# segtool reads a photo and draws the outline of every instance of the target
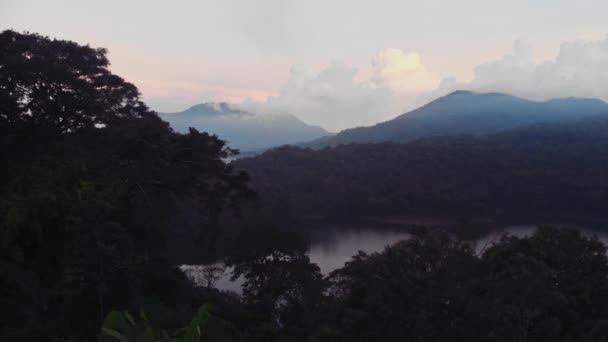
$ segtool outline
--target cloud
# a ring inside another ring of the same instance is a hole
[[[275,71],[289,68],[289,62],[281,58],[265,58],[236,56],[219,58],[211,56],[179,54],[174,51],[168,51],[162,54],[154,54],[140,48],[115,43],[109,46],[109,56],[112,63],[111,70],[138,87],[147,103],[155,110],[162,112],[171,112],[180,111],[198,103],[211,101],[240,102],[248,98],[261,101],[276,93],[276,86],[285,78],[284,74]]]
[[[391,48],[386,48],[379,51],[374,57],[372,61],[373,71],[373,80],[379,87],[385,87],[398,94],[405,94],[423,90],[428,90],[437,86],[437,78],[430,74],[422,63],[421,57],[416,53],[407,53],[399,49]]]
[[[252,89],[220,84],[205,87],[198,83],[165,83],[141,82],[145,93],[158,97],[162,94],[169,94],[173,99],[194,98],[199,94],[216,101],[240,102],[244,98],[250,98],[239,105],[244,109],[259,114],[270,114],[291,113],[309,124],[320,125],[331,132],[357,126],[371,125],[388,120],[398,115],[456,90],[471,90],[479,92],[503,92],[535,100],[543,100],[562,97],[587,97],[598,98],[608,101],[608,36],[602,40],[576,40],[563,43],[555,57],[539,62],[533,58],[534,48],[522,41],[516,41],[511,52],[501,58],[476,65],[470,82],[447,77],[440,80],[419,54],[392,48],[381,49],[372,58],[370,64],[353,67],[341,62],[334,62],[319,70],[292,66],[285,82],[271,97],[268,91],[256,93]],[[246,68],[256,68],[260,65],[247,64]]]
[[[371,63],[371,76],[361,79],[359,69],[338,61],[332,63],[318,72],[305,68],[292,66],[288,79],[280,89],[279,94],[261,102],[245,101],[240,106],[247,110],[258,113],[291,113],[307,123],[319,125],[330,131],[337,131],[347,128],[374,124],[391,118],[404,111],[413,98],[412,94],[418,94],[422,89],[427,90],[437,86],[437,82],[431,83],[432,79],[417,53],[406,53],[397,49],[383,49],[376,54]]]
[[[258,113],[291,113],[307,123],[320,125],[329,131],[336,131],[358,125],[367,125],[375,123],[384,113],[388,114],[394,109],[389,107],[394,103],[391,99],[392,95],[387,89],[376,87],[368,80],[357,81],[356,77],[358,70],[340,62],[334,62],[318,72],[295,66],[291,68],[289,78],[281,88],[278,95],[270,97],[264,102],[245,101],[240,105],[248,110]]]
[[[539,100],[545,100],[553,98],[578,97],[597,98],[608,101],[608,36],[602,40],[593,41],[587,40],[576,40],[562,43],[558,54],[555,58],[540,62],[535,62],[532,57],[532,48],[526,44],[520,41],[515,42],[513,52],[500,59],[484,63],[477,66],[474,71],[474,78],[469,82],[459,82],[454,79],[448,78],[443,80],[437,90],[426,95],[426,99],[431,99],[459,89],[466,89],[481,92],[503,92],[530,99]]]

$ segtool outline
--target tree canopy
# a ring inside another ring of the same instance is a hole
[[[435,217],[455,219],[491,219],[501,222],[549,222],[562,221],[580,224],[605,224],[608,193],[608,118],[594,117],[578,121],[533,126],[487,136],[451,136],[423,139],[405,144],[392,143],[343,145],[318,151],[290,146],[274,149],[255,157],[238,160],[236,166],[252,175],[252,186],[260,195],[263,206],[275,218],[280,212],[294,220],[310,217],[324,217],[340,221],[392,216],[419,217]]]
[[[211,248],[218,235],[219,218],[223,209],[255,196],[247,187],[248,176],[244,172],[237,173],[222,159],[238,152],[230,149],[217,137],[191,130],[186,134],[177,134],[141,101],[137,88],[111,72],[105,50],[33,34],[5,31],[0,34],[0,129],[3,148],[0,155],[3,161],[0,183],[0,248],[2,273],[10,276],[2,276],[3,310],[0,325],[15,329],[2,329],[2,334],[17,340],[44,330],[58,336],[78,336],[96,329],[108,310],[134,306],[144,298],[160,299],[170,297],[175,290],[164,288],[160,282],[151,280],[163,274],[179,274],[166,262],[168,251],[164,242],[174,229],[168,223],[183,199],[195,203],[198,229],[190,238],[199,240],[201,251]],[[178,275],[172,282],[181,281]]]

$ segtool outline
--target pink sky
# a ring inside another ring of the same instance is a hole
[[[578,89],[571,84],[538,91],[524,87],[532,72],[539,78],[538,67],[547,61],[556,71],[593,65],[602,69],[603,40],[607,29],[605,15],[608,11],[606,0],[548,1],[514,0],[510,1],[466,0],[457,1],[429,0],[385,0],[380,6],[376,1],[353,0],[267,0],[259,2],[233,0],[211,1],[184,0],[177,2],[143,0],[90,2],[78,0],[2,0],[0,4],[0,29],[27,30],[109,49],[113,71],[137,85],[152,108],[159,111],[177,111],[204,101],[241,102],[247,100],[273,103],[273,111],[288,111],[306,121],[333,130],[383,121],[417,105],[429,94],[442,94],[437,88],[445,78],[456,78],[449,84],[491,91],[480,85],[496,85],[497,90],[512,91],[521,96],[539,97],[568,95],[566,90],[580,96],[598,96],[597,87],[603,83],[603,72],[577,79]],[[523,88],[515,88],[488,80],[477,80],[476,67],[501,60],[497,67],[513,62],[514,42],[520,39],[528,46],[531,54],[517,57],[521,65],[510,65],[520,79],[510,79],[504,75],[492,74],[498,80],[520,84]],[[581,64],[566,65],[560,61],[562,43],[584,38],[588,44],[575,44],[579,52],[567,51]],[[407,64],[419,59],[420,63],[413,68]]]

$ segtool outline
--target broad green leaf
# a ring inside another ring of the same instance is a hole
[[[136,326],[135,320],[129,312],[125,311],[124,314],[124,316],[127,320],[132,326]]]
[[[199,342],[201,335],[201,325],[205,324],[209,318],[209,305],[205,304],[199,308],[197,313],[191,322],[184,335],[181,340],[181,342]]]
[[[153,329],[144,311],[142,310],[141,309],[140,315],[143,321],[143,322],[145,333],[147,337],[150,342],[156,342],[156,337]]]
[[[102,329],[102,333],[112,337],[122,342],[130,342],[130,341],[117,331],[110,328],[103,327]]]

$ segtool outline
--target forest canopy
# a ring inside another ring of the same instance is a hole
[[[317,216],[346,218],[356,216],[359,220],[368,217],[406,216],[451,217],[455,219],[489,218],[499,221],[547,222],[563,221],[581,224],[605,217],[608,187],[608,120],[604,115],[584,119],[552,124],[540,124],[487,136],[451,136],[427,138],[404,144],[391,143],[342,145],[317,151],[309,149],[287,146],[268,151],[262,155],[237,161],[236,166],[252,175],[254,189],[260,193],[262,203],[272,213],[280,212],[295,218]]]

